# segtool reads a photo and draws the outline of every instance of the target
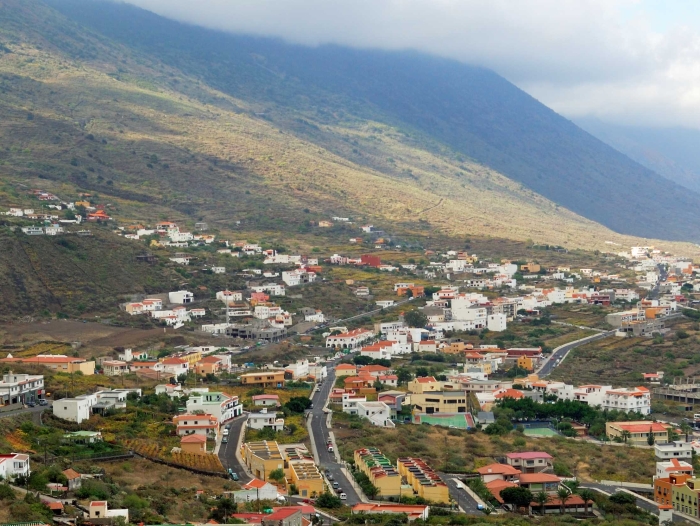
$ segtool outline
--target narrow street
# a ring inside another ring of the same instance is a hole
[[[333,453],[327,451],[327,441],[329,437],[329,431],[326,424],[327,414],[324,413],[324,407],[329,397],[335,381],[335,366],[337,361],[328,363],[328,376],[323,383],[320,390],[313,398],[314,407],[311,411],[311,439],[314,443],[318,454],[319,462],[319,469],[323,472],[327,469],[348,497],[345,503],[350,506],[362,502],[352,484],[345,476]]]
[[[245,469],[236,456],[236,453],[241,435],[245,430],[245,426],[247,419],[247,413],[237,417],[228,424],[229,430],[228,440],[226,444],[221,444],[218,455],[225,469],[229,468],[238,474],[240,483],[243,484],[251,480]]]

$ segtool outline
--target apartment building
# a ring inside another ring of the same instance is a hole
[[[193,434],[204,436],[206,438],[210,438],[217,439],[219,428],[219,421],[215,416],[208,414],[187,414],[176,415],[173,419],[173,422],[176,426],[176,432],[178,436],[183,436]]]
[[[15,373],[10,371],[3,376],[0,382],[0,406],[16,404],[24,404],[37,401],[45,395],[44,386],[44,379],[43,375],[35,375]]]
[[[467,406],[467,400],[468,394],[464,391],[444,391],[442,392],[435,392],[416,394],[411,394],[410,403],[414,406],[413,413],[418,414],[423,413],[427,414],[442,413],[465,413],[468,411]]]
[[[306,498],[313,498],[324,493],[325,489],[323,478],[316,465],[312,460],[302,459],[297,460],[289,460],[289,468],[288,485],[294,485],[299,492],[299,496]]]
[[[381,498],[392,496],[399,496],[401,493],[401,485],[402,479],[399,473],[389,460],[377,448],[362,448],[364,449],[355,450],[354,455],[355,464],[356,468],[361,470],[379,490]]]
[[[243,446],[242,457],[246,465],[255,478],[265,481],[267,480],[271,472],[280,469],[284,470],[285,464],[284,459],[276,441],[261,441],[259,442],[246,442]]]
[[[264,372],[241,374],[240,379],[242,385],[256,386],[265,388],[269,387],[276,388],[284,387],[285,383],[285,371],[264,371]]]
[[[449,489],[436,472],[431,468],[422,459],[418,458],[405,457],[397,459],[397,468],[400,475],[405,478],[408,484],[412,486],[415,495],[435,503],[450,503]]]
[[[700,493],[700,480],[694,477],[685,480],[683,484],[675,484],[671,485],[672,497],[672,503],[674,510],[698,518],[698,497]]]

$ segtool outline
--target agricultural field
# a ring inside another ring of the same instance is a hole
[[[508,452],[527,451],[545,451],[554,456],[555,466],[559,472],[574,475],[585,481],[604,480],[624,480],[632,482],[650,483],[655,469],[653,450],[614,445],[604,445],[561,437],[539,438],[525,436],[515,431],[506,436],[489,436],[482,432],[472,433],[455,429],[448,429],[424,425],[400,425],[393,429],[378,428],[344,414],[333,413],[333,428],[341,455],[347,461],[351,460],[355,449],[366,447],[377,447],[394,463],[399,456],[415,456],[423,458],[434,469],[452,472],[468,472],[493,462]]]
[[[610,313],[624,310],[624,307],[614,306],[608,307],[600,306],[571,304],[565,304],[552,306],[547,309],[551,315],[552,319],[558,322],[568,323],[583,327],[588,327],[602,329],[608,329],[612,328],[605,322],[605,316]]]
[[[665,372],[665,380],[671,381],[674,376],[691,376],[700,375],[700,327],[697,322],[685,319],[676,319],[666,322],[671,331],[663,338],[629,338],[611,337],[574,349],[569,355],[552,373],[550,378],[578,384],[593,383],[618,386],[636,386],[642,383],[642,374],[661,371]]]

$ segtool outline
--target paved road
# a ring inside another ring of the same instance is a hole
[[[48,401],[48,405],[44,406],[38,405],[32,408],[20,409],[10,411],[6,411],[0,412],[0,418],[7,418],[25,414],[41,413],[41,412],[46,410],[50,410],[52,406],[52,401]]]
[[[601,491],[610,494],[617,492],[617,488],[613,486],[603,485],[604,484],[590,483],[586,482],[581,484],[580,488],[587,488]],[[658,515],[658,506],[643,499],[637,498],[636,505],[640,508],[645,510],[655,515]],[[673,518],[673,522],[678,522],[682,523],[687,522],[680,516],[674,513]]]
[[[563,360],[570,351],[577,347],[614,335],[615,331],[607,331],[590,337],[586,339],[575,341],[561,346],[555,350],[537,373],[542,378],[548,376],[553,370],[558,360]]]
[[[464,483],[458,482],[457,476],[439,472],[438,474],[448,487],[450,494],[456,501],[460,509],[464,511],[467,514],[478,515],[482,515],[484,512],[478,509],[476,500],[469,495],[461,486]]]
[[[318,454],[320,469],[323,472],[326,468],[338,483],[347,496],[346,504],[350,506],[361,502],[360,498],[353,486],[354,481],[348,480],[342,471],[333,454],[328,452],[327,447],[327,441],[329,437],[329,431],[326,424],[327,415],[322,411],[325,405],[335,382],[335,368],[336,360],[327,364],[328,372],[328,376],[323,383],[321,387],[321,391],[316,393],[313,398],[313,408],[311,411],[311,430],[312,434],[311,438],[314,442]]]
[[[383,307],[359,314],[343,319],[336,320],[332,322],[322,324],[314,327],[304,332],[307,333],[332,326],[337,326],[348,321],[350,321],[361,318],[374,315],[383,311],[395,308],[403,305],[414,300],[410,298],[398,302],[393,305],[389,307]]]
[[[243,484],[251,480],[245,469],[238,460],[236,456],[236,451],[238,446],[239,438],[244,431],[244,427],[247,420],[247,414],[237,417],[227,425],[230,425],[227,444],[221,444],[218,455],[222,463],[225,468],[230,468],[239,475],[239,482]]]

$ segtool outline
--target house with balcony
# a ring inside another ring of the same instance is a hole
[[[242,414],[242,405],[239,401],[238,396],[230,396],[221,392],[206,392],[198,393],[192,393],[186,403],[187,413],[193,413],[200,412],[211,415],[217,418],[218,422],[221,424],[233,418]]]
[[[536,473],[552,467],[553,457],[545,452],[517,452],[506,454],[506,464],[507,464],[518,469],[523,473]]]
[[[259,413],[249,413],[247,423],[248,428],[258,430],[269,428],[275,431],[282,431],[284,427],[285,422],[283,418],[277,418],[277,412],[274,411],[268,412],[267,408],[263,408]]]
[[[659,441],[654,443],[655,458],[659,461],[664,461],[673,459],[691,461],[693,450],[691,443],[680,441],[666,442]]]
[[[3,480],[10,481],[19,476],[29,477],[31,473],[29,455],[18,453],[11,453],[7,454],[0,454],[0,476]]]
[[[17,404],[25,404],[31,402],[35,402],[44,397],[44,379],[43,375],[33,375],[22,373],[14,373],[11,371],[3,375],[0,385],[0,407]]]
[[[173,416],[173,422],[176,427],[176,435],[181,436],[196,434],[209,438],[216,439],[219,431],[219,422],[217,418],[210,414],[191,414],[190,413]]]
[[[250,373],[240,375],[240,380],[242,385],[250,386],[254,386],[266,388],[270,387],[273,388],[280,388],[285,386],[285,371],[262,371],[264,372]]]

